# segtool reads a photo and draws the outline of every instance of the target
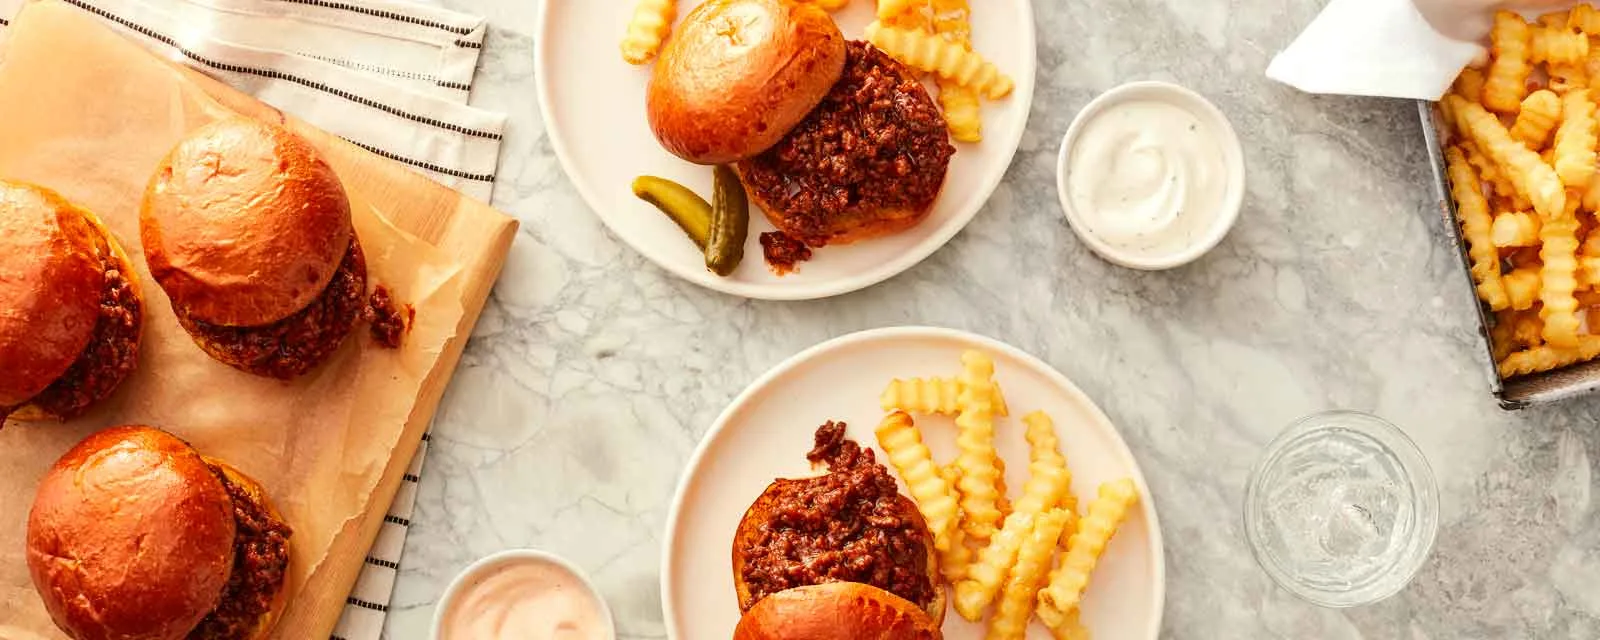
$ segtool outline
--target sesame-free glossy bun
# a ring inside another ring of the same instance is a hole
[[[707,0],[690,13],[672,35],[654,68],[647,95],[648,120],[657,138],[667,150],[695,164],[723,164],[753,156],[774,145],[818,105],[839,77],[845,63],[845,40],[827,12],[813,5],[784,0]]]
[[[105,276],[98,248],[101,231],[90,214],[51,191],[36,186],[0,181],[0,407],[22,405],[63,375],[80,356],[92,338],[100,312],[100,295]]]
[[[887,591],[860,583],[837,582],[788,589],[765,597],[743,616],[735,629],[733,640],[830,640],[842,638],[884,640],[941,640],[943,636],[938,624],[916,605]]]
[[[56,624],[75,640],[181,640],[217,605],[233,564],[236,525],[230,497],[214,472],[188,444],[169,434],[149,427],[125,426],[94,433],[63,455],[41,481],[27,524],[27,563],[36,589]]]
[[[268,325],[305,308],[324,291],[354,238],[349,202],[338,175],[309,143],[282,127],[243,117],[216,122],[191,133],[163,159],[147,188],[141,212],[141,237],[152,276],[170,297],[175,308],[189,316],[216,325],[246,327]]]

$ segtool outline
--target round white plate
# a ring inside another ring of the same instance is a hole
[[[687,163],[662,149],[650,131],[645,112],[645,91],[652,67],[627,65],[620,57],[619,42],[634,4],[631,0],[545,0],[542,4],[535,51],[535,72],[542,115],[554,152],[584,200],[618,236],[662,268],[705,287],[742,297],[789,300],[822,298],[868,287],[910,268],[944,245],[974,217],[1004,176],[1023,134],[1033,93],[1036,56],[1033,16],[1030,0],[974,0],[973,47],[1016,80],[1015,94],[984,106],[984,141],[976,144],[957,143],[942,194],[929,217],[920,226],[900,234],[869,241],[820,249],[798,272],[779,278],[764,263],[758,237],[774,228],[754,210],[742,266],[726,279],[706,271],[703,255],[667,217],[632,194],[630,186],[635,177],[646,173],[675,180],[708,197],[713,179],[710,168]],[[846,38],[859,39],[873,15],[873,0],[855,0],[834,16]],[[682,0],[679,15],[686,15],[699,2]]]
[[[1015,495],[1027,478],[1027,450],[1019,417],[1040,409],[1054,417],[1074,477],[1073,491],[1085,505],[1102,482],[1132,476],[1144,498],[1107,547],[1082,604],[1083,621],[1097,640],[1152,640],[1158,637],[1164,605],[1165,573],[1162,541],[1153,501],[1135,460],[1108,419],[1073,383],[1041,361],[1001,342],[957,331],[927,328],[891,328],[851,334],[816,346],[784,362],[755,382],[725,410],[698,448],[679,487],[669,518],[662,573],[663,604],[669,637],[683,639],[730,638],[740,616],[732,575],[731,554],[734,531],[747,508],[775,478],[813,476],[805,457],[817,427],[828,420],[846,420],[850,438],[876,449],[873,430],[882,416],[877,397],[892,377],[957,376],[961,352],[972,347],[988,352],[996,363],[996,380],[1005,393],[1012,417],[997,419],[997,449],[1007,463],[1006,484]],[[937,461],[954,458],[954,421],[940,417],[917,418]],[[965,622],[951,608],[942,627],[948,640],[983,639],[986,626]],[[1049,633],[1035,621],[1027,637],[1048,640]]]

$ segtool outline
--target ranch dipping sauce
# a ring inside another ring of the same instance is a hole
[[[1088,232],[1119,251],[1157,256],[1179,253],[1198,241],[1222,212],[1228,179],[1223,132],[1185,108],[1158,98],[1139,98],[1107,105],[1083,122],[1075,143],[1069,152],[1069,202]]]
[[[447,594],[437,618],[437,640],[612,640],[609,616],[584,579],[556,561],[536,557],[514,555],[470,569]]]

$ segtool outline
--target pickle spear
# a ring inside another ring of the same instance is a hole
[[[712,223],[712,206],[702,198],[686,187],[668,179],[647,175],[636,178],[632,185],[633,194],[658,208],[674,221],[702,251],[706,250],[711,237]]]
[[[736,173],[726,165],[717,165],[714,170],[714,185],[711,224],[709,240],[705,248],[705,263],[708,269],[720,276],[726,276],[732,273],[742,261],[748,230],[749,217],[747,195]]]

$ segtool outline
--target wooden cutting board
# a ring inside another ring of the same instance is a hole
[[[186,424],[162,424],[208,454],[219,455],[263,480],[296,528],[291,603],[274,635],[279,638],[318,639],[330,636],[373,542],[503,263],[518,226],[512,218],[445,188],[408,169],[281,114],[254,99],[195,72],[161,60],[79,10],[55,0],[41,0],[25,7],[14,20],[0,58],[0,178],[42,183],[97,212],[133,256],[144,282],[146,324],[140,369],[104,409],[67,425],[7,425],[0,437],[0,544],[0,638],[59,637],[29,585],[19,543],[38,474],[82,435],[109,424],[198,416]],[[357,227],[376,278],[429,283],[429,303],[418,308],[419,327],[400,352],[377,349],[361,329],[322,371],[292,385],[248,377],[205,359],[174,324],[167,299],[150,281],[137,245],[137,206],[143,179],[184,131],[235,113],[285,123],[316,145],[336,169],[351,196]],[[225,397],[192,399],[173,390],[198,379],[217,386]],[[186,405],[177,414],[161,403]]]

